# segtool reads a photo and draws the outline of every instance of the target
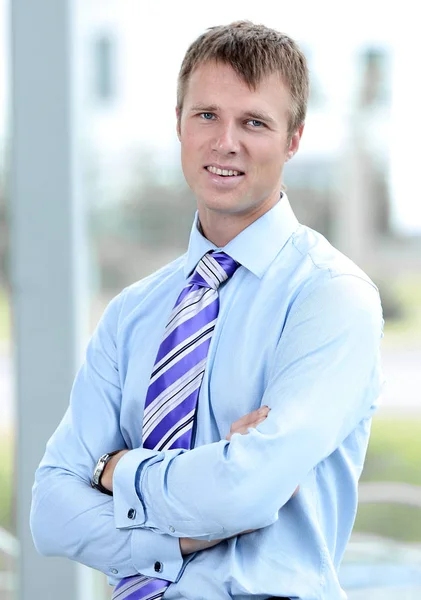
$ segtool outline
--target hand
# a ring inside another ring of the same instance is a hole
[[[112,492],[113,490],[113,477],[114,471],[119,461],[129,450],[125,449],[112,456],[108,463],[106,465],[101,477],[100,481],[102,485],[107,489]]]
[[[220,539],[211,541],[207,541],[199,540],[188,538],[179,538],[180,549],[183,556],[196,552],[208,549],[218,544],[223,540]]]
[[[188,538],[180,538],[179,542],[182,555],[190,554],[196,552],[208,549],[218,544],[223,541],[245,534],[254,532],[255,530],[251,529],[235,535],[225,538],[211,541],[207,541],[199,540]]]
[[[256,427],[266,419],[269,413],[270,407],[264,406],[260,408],[255,410],[236,421],[231,425],[230,431],[226,438],[229,442],[234,433],[247,434],[250,427]]]

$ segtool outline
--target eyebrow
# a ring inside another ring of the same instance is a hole
[[[219,107],[215,105],[198,104],[191,107],[190,112],[217,112],[219,109]]]
[[[274,126],[276,123],[275,119],[268,114],[260,110],[246,111],[242,116],[243,118],[252,119],[265,122]],[[221,109],[216,105],[212,105],[198,104],[191,107],[190,112],[217,112]]]
[[[250,119],[254,119],[256,120],[265,122],[272,125],[275,125],[275,119],[273,118],[267,113],[257,110],[256,111],[246,112],[244,116]]]

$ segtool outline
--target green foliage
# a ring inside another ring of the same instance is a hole
[[[387,481],[408,483],[421,486],[421,470],[420,466],[421,448],[421,418],[406,419],[378,418],[373,421],[372,433],[366,462],[361,481]],[[409,542],[421,542],[421,510],[414,507],[392,504],[360,504],[355,526],[356,531],[367,532]]]
[[[403,277],[393,282],[389,282],[380,287],[381,294],[383,289],[388,289],[388,293],[393,297],[395,302],[400,308],[400,313],[399,318],[387,318],[385,313],[385,329],[384,346],[406,348],[420,345],[421,335],[421,277],[410,276],[412,277]]]
[[[402,505],[390,504],[376,504],[370,505],[360,505],[359,508],[354,530],[360,532],[368,533],[390,538],[401,541],[407,542],[420,543],[421,539],[421,512],[419,508]]]
[[[12,436],[4,434],[4,431],[0,431],[0,527],[10,530],[12,529],[12,495],[13,483],[12,479],[13,473],[13,445]]]
[[[421,448],[421,417],[412,419],[392,418],[374,418],[369,450],[361,481],[392,481],[409,483],[421,486],[421,470],[420,466]]]
[[[0,289],[8,280],[9,247],[9,236],[10,238],[8,223],[6,203],[6,197],[4,188],[3,173],[0,173]]]

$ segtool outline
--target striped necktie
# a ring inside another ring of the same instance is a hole
[[[142,447],[161,451],[174,448],[191,448],[193,425],[200,388],[206,366],[208,351],[219,311],[218,287],[233,275],[239,264],[223,252],[209,252],[202,258],[179,296],[170,316],[154,365],[145,402],[142,435]],[[171,582],[161,579],[139,575],[123,579],[115,589],[111,600],[160,600]]]

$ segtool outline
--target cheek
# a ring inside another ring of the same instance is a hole
[[[198,136],[191,132],[187,130],[183,132],[181,140],[181,148],[182,154],[186,157],[188,156],[190,160],[194,159],[195,155],[197,155],[198,141]]]
[[[183,172],[189,183],[193,183],[197,176],[199,168],[203,162],[203,152],[200,151],[200,146],[197,134],[187,130],[184,130],[181,139],[181,161]]]
[[[183,167],[183,171],[191,173],[197,172],[199,166],[201,167],[209,155],[207,141],[205,136],[199,132],[185,129],[181,138],[181,159]]]
[[[278,144],[263,145],[260,149],[256,156],[261,169],[268,173],[278,173],[282,170],[286,157],[286,149],[285,144],[281,143],[276,143]]]

